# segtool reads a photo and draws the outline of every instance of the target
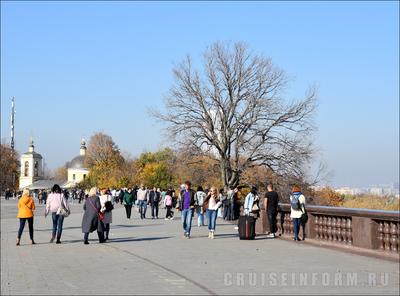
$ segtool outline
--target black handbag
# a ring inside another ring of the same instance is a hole
[[[304,212],[301,217],[300,220],[301,224],[304,225],[306,224],[308,220],[308,216],[307,212]]]

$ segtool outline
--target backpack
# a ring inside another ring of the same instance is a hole
[[[302,195],[300,194],[296,193],[292,195],[291,204],[291,208],[294,210],[300,210],[300,206],[299,197]]]

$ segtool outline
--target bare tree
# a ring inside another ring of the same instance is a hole
[[[153,114],[167,123],[167,129],[177,142],[194,151],[211,151],[220,164],[220,176],[225,187],[238,186],[242,171],[255,166],[265,166],[280,175],[302,176],[305,163],[310,160],[313,151],[311,141],[313,127],[311,119],[316,105],[316,94],[314,89],[310,88],[302,100],[290,101],[284,98],[288,80],[284,72],[273,64],[271,59],[253,53],[242,43],[231,44],[215,43],[207,49],[204,55],[203,72],[195,70],[191,59],[188,55],[173,71],[175,80],[169,94],[165,99],[166,113],[156,112]]]
[[[18,190],[18,181],[20,165],[19,160],[19,156],[17,152],[11,148],[9,144],[3,141],[0,145],[0,194],[3,194],[4,190],[8,188],[11,190]]]

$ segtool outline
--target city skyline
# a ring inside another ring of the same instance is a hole
[[[255,51],[268,56],[292,78],[287,97],[301,97],[309,85],[317,84],[320,99],[315,123],[318,128],[314,141],[320,153],[316,160],[326,160],[328,168],[334,172],[332,186],[366,187],[375,184],[396,182],[399,178],[399,86],[398,3],[304,3],[288,5],[284,3],[206,3],[149,3],[18,3],[2,2],[1,51],[1,136],[9,141],[11,96],[16,98],[16,149],[22,153],[27,149],[30,136],[34,138],[36,150],[40,152],[51,169],[61,166],[76,154],[76,147],[82,137],[88,140],[95,131],[102,131],[110,135],[122,150],[136,156],[142,152],[173,145],[163,136],[162,125],[147,112],[150,107],[162,105],[162,100],[172,83],[172,69],[188,52],[198,61],[206,46],[217,40],[244,41]],[[246,22],[237,25],[232,19],[241,15]]]

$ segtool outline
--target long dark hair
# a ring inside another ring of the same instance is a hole
[[[59,193],[60,194],[61,193],[61,189],[59,185],[57,184],[55,184],[52,188],[52,192],[55,193]]]

